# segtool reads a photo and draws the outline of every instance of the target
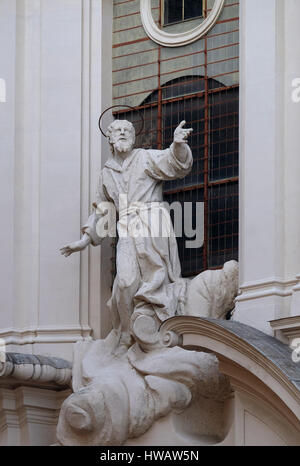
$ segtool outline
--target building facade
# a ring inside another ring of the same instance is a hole
[[[101,248],[92,248],[66,261],[58,252],[65,242],[78,239],[93,202],[99,174],[109,155],[109,148],[98,127],[99,115],[107,108],[114,106],[102,119],[105,128],[113,116],[131,120],[139,133],[137,146],[162,148],[170,146],[174,130],[181,119],[194,128],[191,144],[195,161],[192,173],[186,179],[164,184],[164,195],[167,202],[192,202],[194,222],[197,202],[202,226],[200,243],[187,250],[185,237],[178,239],[183,275],[189,278],[207,269],[217,269],[231,259],[239,260],[240,288],[231,322],[222,324],[187,321],[180,327],[184,346],[215,351],[220,361],[220,369],[230,380],[234,394],[214,419],[215,444],[250,445],[256,444],[295,445],[300,443],[299,368],[297,361],[297,340],[300,336],[299,286],[300,276],[300,218],[298,213],[300,158],[298,131],[300,120],[299,94],[300,58],[298,50],[300,2],[296,0],[204,0],[200,2],[145,0],[0,0],[0,51],[1,207],[2,217],[1,244],[0,338],[7,358],[0,363],[0,445],[51,444],[56,442],[55,431],[61,402],[70,392],[71,366],[74,343],[84,338],[104,338],[110,329],[110,317],[106,306],[114,272],[114,244],[108,238]],[[195,422],[169,417],[134,444],[171,444],[174,424],[179,435],[202,438],[201,427]],[[179,331],[175,320],[169,329]],[[250,331],[238,327],[239,323],[248,325]]]

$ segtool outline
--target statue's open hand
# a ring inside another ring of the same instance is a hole
[[[89,243],[85,240],[87,239],[81,239],[81,240],[74,242],[60,249],[61,254],[67,257],[74,253],[75,252],[83,251],[88,244]]]
[[[176,129],[174,133],[174,142],[177,143],[186,143],[188,138],[193,131],[192,127],[187,129],[182,127],[186,124],[186,121],[182,121]]]

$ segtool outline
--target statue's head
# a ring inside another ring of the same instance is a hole
[[[116,150],[122,153],[130,152],[134,146],[135,140],[135,131],[134,127],[130,121],[124,120],[114,120],[110,125],[106,134],[110,144],[113,151]]]

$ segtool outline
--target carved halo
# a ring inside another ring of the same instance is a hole
[[[103,111],[99,118],[98,126],[103,136],[106,137],[106,132],[104,132],[101,126],[101,121],[104,115],[110,110],[114,108],[119,108],[119,107],[131,109],[133,111],[137,111],[137,109],[133,107],[126,105],[116,105],[112,106]],[[141,128],[139,132],[137,134],[136,132],[136,137],[140,135],[144,128],[144,119],[143,115],[139,112],[138,113],[140,117],[141,124]]]
[[[140,9],[143,26],[148,36],[155,42],[166,47],[177,47],[187,45],[199,39],[209,32],[209,31],[215,24],[220,15],[225,3],[225,0],[216,0],[212,9],[208,16],[201,24],[187,32],[175,33],[168,33],[164,30],[159,28],[154,21],[151,9],[151,0],[140,0]]]

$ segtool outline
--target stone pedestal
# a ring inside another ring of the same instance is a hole
[[[56,428],[61,405],[65,398],[70,395],[71,369],[71,364],[62,359],[16,353],[5,353],[0,359],[0,446],[48,446],[56,443]]]
[[[70,394],[70,390],[64,391],[59,391],[22,386],[15,389],[0,388],[0,445],[5,446],[49,446],[56,443],[56,428],[61,405],[65,398]]]

